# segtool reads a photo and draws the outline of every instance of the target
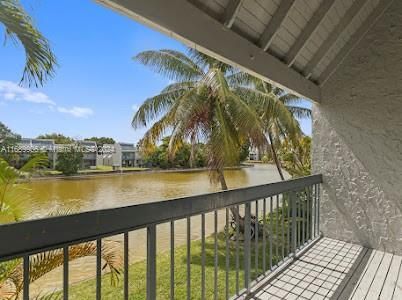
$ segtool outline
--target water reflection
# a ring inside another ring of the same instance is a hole
[[[49,180],[30,182],[29,186],[32,190],[32,197],[33,201],[26,209],[26,218],[37,218],[45,216],[49,213],[49,206],[53,209],[68,209],[76,212],[124,206],[161,200],[216,191],[220,190],[219,185],[211,184],[207,171],[201,172],[188,172],[182,173],[178,172],[164,173],[135,173],[118,176],[109,176],[81,179]],[[224,171],[229,188],[235,188],[261,184],[277,181],[280,179],[274,167],[258,165],[250,168]]]

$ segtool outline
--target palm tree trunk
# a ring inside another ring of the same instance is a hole
[[[273,139],[272,135],[268,130],[268,135],[271,148],[273,158],[277,168],[279,174],[282,181],[286,180],[285,179],[283,174],[281,165],[279,160],[277,154],[273,141]]]
[[[230,209],[232,216],[233,221],[239,220],[239,224],[235,225],[240,227],[239,231],[243,233],[244,231],[244,218],[239,214],[237,209],[235,207],[231,207]],[[218,169],[217,171],[218,175],[218,179],[221,185],[221,189],[224,190],[228,190],[227,184],[225,179],[223,170],[222,169]]]
[[[218,169],[217,171],[218,175],[218,179],[221,185],[221,189],[224,190],[228,190],[227,184],[225,179],[223,170],[222,169]]]
[[[190,155],[190,159],[189,163],[191,169],[192,168],[194,167],[195,155],[195,136],[193,133],[191,136],[191,144]]]

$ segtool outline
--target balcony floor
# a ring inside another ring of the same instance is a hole
[[[327,238],[322,238],[291,264],[285,268],[256,291],[251,299],[260,300],[293,299],[382,299],[386,300],[397,299],[402,299],[402,270],[401,265],[402,257],[379,251],[365,248],[361,246]]]

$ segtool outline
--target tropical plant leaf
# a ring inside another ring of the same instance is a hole
[[[30,256],[29,269],[31,283],[53,270],[63,265],[64,259],[64,254],[63,249],[57,249]],[[119,242],[108,240],[102,240],[102,260],[105,262],[101,270],[106,269],[110,272],[111,284],[116,285],[119,279],[123,265],[122,248]],[[73,245],[69,247],[69,261],[70,261],[89,256],[97,256],[96,246],[96,242],[87,242],[82,244]],[[21,293],[23,285],[23,267],[21,262],[11,273],[8,278],[16,288],[16,292],[18,295]]]
[[[0,22],[3,23],[6,29],[6,37],[10,38],[15,41],[19,41],[23,45],[26,55],[26,62],[21,82],[36,86],[43,85],[46,80],[54,75],[54,70],[57,65],[56,59],[50,48],[48,40],[36,29],[30,16],[28,15],[20,4],[18,0],[0,0]]]
[[[146,66],[150,67],[153,71],[166,77],[171,80],[178,81],[192,81],[203,75],[203,71],[189,58],[183,54],[177,51],[171,50],[162,49],[157,51],[144,51],[136,55],[133,59],[138,62]]]

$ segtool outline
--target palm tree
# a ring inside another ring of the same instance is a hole
[[[0,21],[5,27],[5,37],[21,43],[24,48],[26,55],[26,61],[21,82],[30,85],[34,84],[36,86],[42,85],[48,78],[53,76],[55,67],[57,64],[56,59],[50,48],[48,40],[40,33],[34,25],[32,19],[25,11],[18,0],[0,0]]]
[[[139,62],[175,82],[164,88],[160,94],[145,100],[133,118],[132,125],[135,129],[152,125],[146,133],[140,143],[143,148],[148,148],[160,140],[166,132],[171,132],[169,144],[169,152],[172,157],[180,142],[184,140],[200,140],[205,141],[211,180],[220,183],[222,190],[227,190],[227,185],[224,174],[224,167],[238,163],[240,145],[249,139],[253,144],[262,144],[264,140],[257,115],[228,83],[239,70],[195,50],[189,49],[187,54],[172,50],[144,51],[134,57],[135,61]],[[237,213],[232,211],[233,216]]]
[[[281,150],[281,155],[284,165],[284,167],[292,177],[298,177],[307,176],[311,174],[311,137],[307,136],[302,136],[295,144],[290,141],[284,141]]]
[[[262,80],[246,74],[239,74],[231,84],[234,84],[238,94],[256,111],[262,123],[263,130],[271,150],[273,159],[277,167],[281,179],[285,180],[278,154],[276,150],[284,139],[288,139],[294,142],[297,142],[302,133],[298,122],[296,118],[307,118],[311,117],[311,110],[298,105],[302,100],[298,97],[292,94],[287,93],[283,90],[269,83]]]

